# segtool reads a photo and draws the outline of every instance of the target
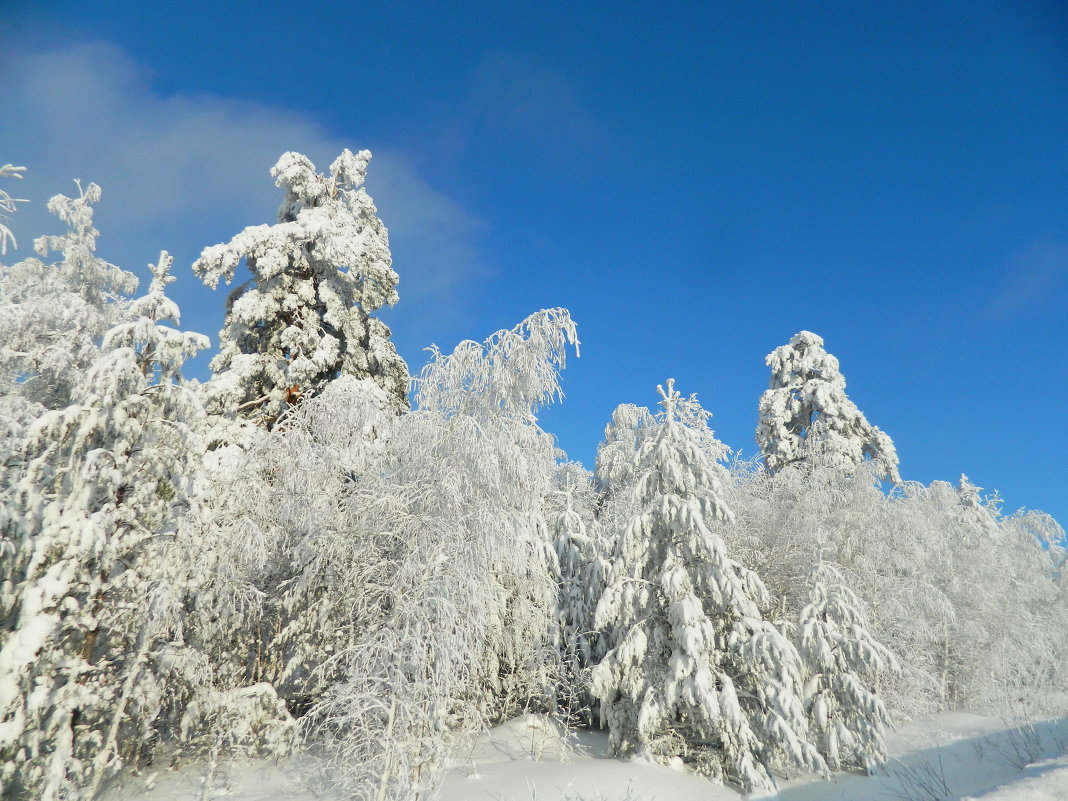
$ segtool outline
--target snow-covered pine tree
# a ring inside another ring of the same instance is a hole
[[[4,581],[0,593],[0,752],[4,798],[75,799],[92,797],[101,781],[127,760],[136,760],[149,740],[168,692],[158,676],[170,671],[182,626],[182,586],[191,565],[174,550],[176,519],[181,513],[188,479],[187,422],[199,412],[189,392],[174,382],[184,358],[208,346],[207,338],[161,325],[163,319],[177,320],[179,310],[163,293],[171,257],[162,253],[148,295],[131,305],[129,321],[109,329],[82,385],[71,387],[73,406],[44,413],[30,428],[24,446],[24,473],[3,499],[9,515],[3,526]]]
[[[333,601],[335,573],[317,574],[312,570],[349,524],[343,503],[362,468],[361,454],[379,434],[369,415],[372,408],[390,416],[407,409],[408,369],[389,340],[390,330],[371,313],[397,300],[397,276],[392,267],[386,231],[363,185],[371,153],[343,151],[325,177],[305,156],[286,152],[270,172],[285,193],[276,224],[248,227],[228,243],[206,248],[193,267],[208,285],[231,280],[243,259],[252,278],[231,295],[213,376],[204,388],[210,418],[202,436],[208,450],[196,481],[197,515],[189,526],[200,533],[203,560],[214,567],[194,602],[195,637],[217,660],[216,693],[239,694],[259,684],[270,684],[295,714],[306,709],[332,677],[317,672],[332,650],[320,647],[323,626],[351,633],[353,623]],[[333,413],[318,404],[306,414],[297,413],[302,401],[321,395],[337,407]],[[342,650],[350,641],[341,633],[332,645]],[[357,541],[346,550],[365,555]],[[274,424],[283,417],[289,421],[282,431]]]
[[[745,789],[773,785],[772,771],[778,767],[803,766],[822,770],[824,763],[809,740],[801,696],[802,661],[793,646],[762,614],[767,594],[758,576],[727,556],[723,540],[714,530],[733,518],[722,498],[725,471],[709,457],[708,415],[693,397],[682,399],[671,381],[660,389],[662,409],[655,432],[643,444],[639,464],[642,474],[636,489],[640,508],[619,541],[608,586],[596,610],[597,623],[607,636],[611,650],[593,672],[593,685],[616,755],[645,754],[664,763],[678,756],[709,778],[730,781]]]
[[[227,416],[239,415],[271,426],[288,406],[319,391],[328,382],[343,374],[372,379],[384,390],[396,412],[407,409],[408,369],[392,344],[388,327],[371,313],[397,301],[398,276],[392,268],[387,233],[363,184],[371,154],[365,150],[355,154],[345,149],[331,166],[329,176],[320,175],[307,157],[291,151],[284,154],[270,172],[285,193],[275,225],[250,226],[227,243],[205,248],[193,268],[209,286],[216,287],[220,278],[230,282],[243,259],[253,277],[230,295],[226,322],[220,334],[220,352],[212,361],[213,378],[208,386],[209,411]]]
[[[900,481],[896,451],[889,436],[871,424],[845,393],[846,384],[837,359],[824,350],[822,338],[808,331],[801,331],[766,357],[766,363],[771,369],[769,387],[760,398],[756,438],[768,469],[775,472],[790,464],[817,458],[836,465],[842,470],[850,470],[869,458],[876,464],[881,475],[894,482]]]
[[[807,670],[805,701],[812,733],[826,762],[835,770],[843,766],[860,767],[869,771],[887,759],[882,729],[891,724],[885,706],[872,687],[881,671],[898,669],[892,654],[868,632],[866,619],[858,599],[848,587],[838,569],[829,563],[821,561],[811,570],[809,602],[801,611],[796,641]]]
[[[101,188],[92,182],[73,199],[59,194],[50,199],[48,206],[70,229],[59,236],[43,236],[35,240],[35,249],[42,258],[53,252],[62,255],[61,261],[49,265],[34,257],[0,269],[0,383],[0,398],[5,406],[18,402],[38,412],[67,406],[75,389],[82,384],[89,364],[96,358],[101,337],[113,325],[127,317],[126,297],[139,283],[134,275],[94,255],[99,231],[93,227],[93,204],[101,199]]]

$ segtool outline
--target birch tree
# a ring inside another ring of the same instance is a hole
[[[9,216],[16,211],[17,203],[27,202],[23,199],[15,198],[4,188],[0,188],[0,255],[6,255],[8,244],[17,248],[17,242],[11,230],[6,224],[9,220]],[[8,163],[0,166],[0,178],[10,178],[21,179],[25,168]]]

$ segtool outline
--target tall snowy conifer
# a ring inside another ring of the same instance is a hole
[[[198,410],[187,391],[173,383],[183,359],[208,345],[206,338],[160,325],[163,319],[177,320],[178,308],[163,295],[171,258],[163,252],[148,295],[132,304],[130,320],[109,330],[82,386],[72,388],[72,407],[46,412],[30,427],[24,447],[25,472],[3,500],[10,514],[3,528],[3,584],[0,590],[0,753],[5,796],[45,800],[90,798],[101,781],[129,758],[136,758],[150,735],[163,691],[152,679],[154,655],[176,638],[181,628],[181,576],[189,564],[170,553],[188,474],[185,425]]]
[[[227,243],[205,248],[193,269],[213,288],[221,278],[230,282],[243,259],[253,278],[230,295],[225,326],[220,333],[220,352],[211,363],[215,375],[209,385],[209,411],[229,416],[237,414],[270,426],[287,407],[321,390],[326,383],[343,374],[372,379],[384,390],[397,412],[407,409],[408,369],[392,344],[388,327],[370,314],[397,301],[397,274],[392,268],[387,233],[363,184],[371,154],[367,150],[354,154],[346,150],[332,163],[329,176],[320,175],[307,157],[293,152],[284,153],[270,173],[286,192],[275,225],[250,226]]]
[[[896,451],[889,436],[871,424],[845,393],[846,382],[839,369],[838,359],[824,350],[822,338],[808,331],[801,331],[766,357],[766,363],[771,369],[769,387],[760,398],[756,438],[768,469],[775,472],[792,463],[817,459],[849,471],[867,458],[873,460],[882,476],[894,482],[900,481]]]
[[[801,698],[802,664],[795,648],[762,616],[767,594],[759,577],[726,555],[726,547],[715,527],[731,522],[733,515],[722,499],[724,470],[710,458],[708,416],[693,397],[682,399],[671,380],[660,392],[662,410],[655,433],[642,444],[637,495],[639,507],[619,542],[608,586],[597,608],[596,623],[607,635],[611,649],[593,673],[593,685],[617,755],[641,753],[663,762],[677,756],[711,779],[730,781],[747,790],[755,786],[773,786],[773,768],[800,765],[822,770],[824,763],[809,741]]]

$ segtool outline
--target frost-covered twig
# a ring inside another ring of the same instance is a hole
[[[5,190],[0,187],[0,255],[5,255],[7,251],[7,246],[9,242],[13,248],[18,246],[13,233],[5,224],[11,214],[15,212],[17,202],[29,202],[24,199],[14,198]],[[0,178],[9,177],[21,179],[26,167],[9,164],[0,165]]]

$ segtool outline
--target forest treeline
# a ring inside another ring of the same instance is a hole
[[[284,195],[275,224],[253,225],[201,253],[192,270],[212,288],[246,268],[250,278],[230,293],[209,380],[184,380],[183,360],[210,346],[206,336],[181,330],[179,308],[167,295],[173,259],[162,251],[144,295],[132,274],[97,257],[93,210],[102,193],[94,183],[48,202],[67,230],[34,241],[35,256],[0,267],[0,798],[89,801],[128,771],[245,755],[279,755],[305,743],[327,761],[336,786],[356,799],[428,799],[467,737],[523,712],[549,713],[567,725],[605,728],[617,757],[639,755],[748,790],[800,771],[869,770],[885,760],[884,733],[893,720],[963,707],[1027,715],[1065,707],[1068,618],[1064,531],[1043,512],[1007,513],[966,479],[925,485],[901,479],[894,443],[849,400],[840,366],[819,336],[804,330],[768,355],[769,388],[756,400],[758,459],[741,461],[711,431],[708,410],[669,379],[649,392],[652,408],[621,404],[608,422],[593,471],[568,459],[536,419],[540,408],[561,398],[560,372],[579,345],[577,327],[565,309],[539,310],[511,329],[440,352],[412,377],[375,312],[399,299],[386,230],[363,186],[371,153],[344,151],[323,175],[302,154],[285,153],[271,172]],[[0,214],[14,214],[16,199],[0,190]],[[0,172],[10,187],[21,171],[7,164]],[[0,251],[15,242],[0,224]]]

